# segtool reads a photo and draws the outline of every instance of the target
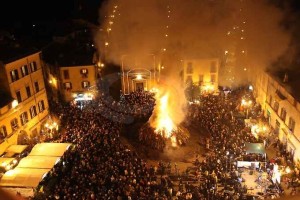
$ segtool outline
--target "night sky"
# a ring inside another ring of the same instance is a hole
[[[35,1],[31,0],[23,1],[11,0],[9,1],[1,2],[0,11],[0,18],[1,16],[0,25],[0,29],[13,28],[23,28],[33,23],[44,23],[56,21],[60,21],[72,18],[83,18],[93,22],[97,24],[98,18],[98,11],[103,0],[55,0]],[[81,8],[81,10],[78,9]]]

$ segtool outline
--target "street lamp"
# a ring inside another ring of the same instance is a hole
[[[241,106],[244,108],[246,108],[246,118],[248,118],[249,108],[251,107],[252,103],[252,101],[250,100],[242,99]]]
[[[57,122],[53,121],[50,115],[49,118],[49,119],[44,126],[46,127],[44,128],[47,128],[49,135],[52,140],[53,137],[53,133],[54,131],[58,131],[58,126]]]

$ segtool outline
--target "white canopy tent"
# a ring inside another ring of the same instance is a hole
[[[21,153],[29,146],[27,145],[12,145],[8,147],[5,151],[6,152]]]
[[[40,156],[28,156],[20,160],[19,164],[18,164],[17,168],[28,168],[45,169],[52,169],[56,163],[57,164],[60,160],[60,157],[56,157]]]
[[[59,157],[63,156],[63,155],[68,149],[72,144],[70,143],[39,143],[34,146],[28,156],[48,156]]]
[[[16,168],[14,169],[6,172],[2,177],[0,181],[0,186],[3,187],[13,187],[32,188],[36,188],[50,170],[51,169],[43,169],[23,168]]]

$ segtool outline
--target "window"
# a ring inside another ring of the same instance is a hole
[[[274,104],[273,108],[275,112],[277,112],[279,107],[279,103],[275,101]]]
[[[293,118],[291,116],[289,119],[289,122],[288,126],[291,132],[294,133],[295,126],[295,122]]]
[[[28,99],[31,95],[31,93],[30,86],[26,86],[26,91]]]
[[[26,111],[24,112],[20,115],[20,118],[22,126],[26,124],[28,121],[28,115]]]
[[[63,70],[64,79],[69,79],[69,71],[67,70]]]
[[[33,83],[35,84],[34,85],[36,93],[40,90],[39,87],[38,81],[37,81]]]
[[[272,104],[272,100],[273,100],[271,95],[270,95],[268,104],[269,102],[270,106]]]
[[[89,81],[83,81],[82,84],[82,88],[88,88],[90,85]]]
[[[212,83],[216,82],[216,76],[217,75],[213,74],[211,76],[211,81]]]
[[[192,85],[193,81],[192,80],[192,76],[187,76],[186,81],[187,86],[188,85]]]
[[[88,70],[85,68],[86,69],[81,69],[80,72],[84,78],[87,78],[88,74]]]
[[[36,110],[36,106],[32,106],[30,109],[30,114],[32,119],[33,118],[37,115]]]
[[[44,101],[42,100],[38,102],[39,111],[40,113],[44,111],[45,109]]]
[[[286,117],[286,113],[287,115],[285,108],[282,108],[281,110],[280,117],[285,123]]]
[[[18,121],[15,117],[11,122],[11,127],[13,131],[17,130],[18,128]]]
[[[192,62],[188,62],[187,65],[187,69],[186,73],[188,74],[192,74],[193,73],[193,69]]]
[[[201,74],[200,76],[199,74],[199,83],[201,84],[203,81],[203,77],[205,77]]]
[[[10,70],[10,74],[12,82],[17,81],[19,79],[18,70],[16,69],[11,71]]]
[[[33,62],[31,62],[30,65],[31,72],[33,72],[37,71],[37,65],[35,61]]]
[[[0,139],[3,139],[7,137],[7,133],[6,126],[1,126],[0,129]]]
[[[210,70],[211,73],[216,73],[217,71],[216,61],[212,61],[211,63]]]
[[[72,83],[71,82],[68,82],[64,83],[64,88],[67,90],[71,90],[72,88]]]
[[[18,103],[21,103],[22,102],[21,93],[20,91],[16,91],[16,95]]]
[[[28,67],[27,65],[23,65],[21,68],[21,73],[23,77],[29,74]]]

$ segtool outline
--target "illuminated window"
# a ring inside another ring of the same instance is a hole
[[[45,109],[44,101],[42,100],[38,102],[39,111],[40,113],[44,111]]]
[[[34,118],[37,114],[36,110],[36,106],[33,106],[30,108],[30,112],[31,118]]]
[[[22,126],[26,124],[28,121],[28,116],[27,112],[23,112],[20,116],[20,118]]]
[[[11,71],[10,70],[10,74],[12,82],[17,81],[19,79],[18,70],[16,69]]]
[[[6,126],[1,126],[0,129],[0,139],[3,139],[7,137],[7,131]]]
[[[21,68],[21,72],[23,77],[29,74],[28,67],[27,65],[23,65]]]
[[[88,88],[90,86],[90,82],[88,81],[83,81],[82,84],[82,88]]]
[[[17,118],[14,118],[11,122],[11,129],[14,131],[18,129],[18,122]]]
[[[69,71],[67,70],[63,70],[63,73],[64,79],[69,79]]]
[[[72,83],[71,82],[68,82],[64,83],[64,88],[67,90],[71,90],[72,88]]]
[[[88,70],[85,68],[80,70],[81,75],[85,78],[88,76]]]
[[[187,64],[187,68],[186,73],[188,74],[192,74],[193,73],[193,69],[192,62],[188,62]]]
[[[30,65],[31,72],[33,72],[37,71],[37,65],[35,61],[33,62],[31,62]]]
[[[295,122],[293,118],[291,116],[289,119],[289,122],[288,126],[291,132],[294,133],[295,126]]]

